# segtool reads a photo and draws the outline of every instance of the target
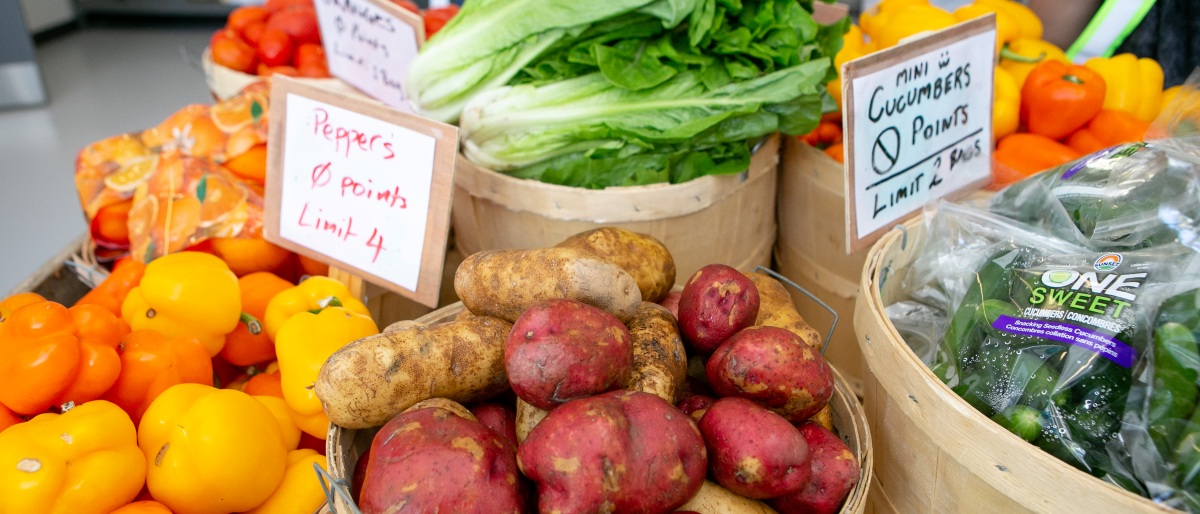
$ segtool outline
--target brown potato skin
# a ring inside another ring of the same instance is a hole
[[[810,422],[814,422],[828,430],[833,431],[832,407],[828,404],[809,419]]]
[[[811,476],[810,451],[806,442],[798,430],[784,418],[747,399],[734,397],[720,399],[709,407],[698,424],[708,449],[710,475],[726,488],[738,494],[754,499],[764,499],[798,493],[807,485]]]
[[[539,512],[577,513],[616,512],[658,513],[669,512],[684,503],[698,491],[704,479],[707,460],[702,438],[694,423],[685,415],[657,396],[642,392],[621,390],[569,402],[552,411],[529,435],[518,449],[518,464],[523,473],[538,484]]]
[[[505,344],[505,367],[510,385],[518,397],[538,408],[550,410],[570,400],[593,395],[624,386],[628,381],[633,362],[632,336],[626,326],[609,313],[578,301],[566,299],[550,299],[531,305],[515,322]]]
[[[375,437],[371,446],[371,455],[359,501],[362,512],[367,514],[398,512],[524,513],[525,496],[520,485],[515,446],[502,437],[475,421],[463,418],[444,408],[426,408],[400,414],[387,423]]]
[[[345,428],[360,429],[383,425],[393,416],[421,401],[440,397],[464,403],[487,400],[508,390],[508,383],[504,368],[504,343],[512,326],[507,321],[488,317],[473,317],[428,327],[414,326],[361,339],[335,352],[324,364],[315,384],[314,391],[332,422]]]
[[[559,243],[557,247],[575,248],[589,252],[624,269],[633,276],[638,285],[643,301],[656,302],[664,298],[673,286],[676,278],[676,268],[670,252],[660,241],[649,235],[630,231],[616,227],[604,227],[576,234]]]
[[[783,283],[764,273],[756,272],[747,275],[757,288],[760,300],[760,306],[757,318],[754,324],[760,326],[771,326],[786,329],[796,333],[807,345],[820,351],[823,345],[823,339],[820,333],[805,321],[803,317],[799,314],[792,299]]]
[[[769,504],[783,514],[799,514],[804,513],[831,514],[839,512],[848,494],[857,484],[860,478],[860,469],[856,458],[843,441],[830,431],[814,423],[805,423],[799,427],[799,431],[807,442],[812,453],[812,478],[807,486],[798,493],[771,500]]]
[[[494,317],[513,322],[530,306],[541,301],[558,298],[572,299],[605,310],[625,323],[634,316],[641,302],[641,293],[633,277],[623,269],[588,252],[572,248],[544,248],[525,250],[494,250],[479,252],[466,258],[455,272],[454,289],[468,310],[477,315]]]
[[[701,514],[775,514],[776,511],[763,502],[747,498],[732,492],[711,481],[705,480],[698,493],[691,498],[687,503],[680,507],[680,511],[689,511]]]
[[[669,403],[675,404],[683,389],[687,370],[687,358],[683,343],[674,317],[664,308],[654,303],[644,302],[637,314],[629,324],[633,349],[633,365],[627,389],[641,391],[657,395]]]
[[[524,441],[528,435],[550,412],[537,408],[518,398],[516,404],[516,436],[519,443]]]
[[[756,326],[745,329],[722,344],[707,363],[706,374],[710,387],[721,397],[736,396],[752,400],[777,413],[792,423],[802,423],[815,414],[827,404],[833,393],[833,377],[831,368],[820,353],[804,344],[795,333],[781,328]]]
[[[405,410],[401,413],[406,413],[426,408],[436,408],[446,410],[458,416],[471,421],[478,421],[478,418],[468,408],[457,402],[444,398],[432,398],[418,402]]]
[[[732,267],[720,264],[710,264],[697,271],[684,286],[679,300],[678,313],[679,327],[689,351],[699,355],[709,355],[724,341],[742,329],[753,325],[758,315],[760,304],[757,289],[747,276]]]

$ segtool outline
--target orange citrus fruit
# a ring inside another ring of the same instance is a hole
[[[158,166],[158,155],[139,157],[130,161],[115,173],[105,177],[104,182],[107,187],[115,191],[124,193],[133,191],[140,185],[146,182]]]

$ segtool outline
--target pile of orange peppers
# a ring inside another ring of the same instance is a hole
[[[314,512],[326,500],[313,466],[325,467],[324,444],[329,422],[310,388],[323,362],[341,346],[379,331],[364,305],[339,281],[316,275],[296,284],[266,272],[237,277],[223,260],[207,253],[183,252],[160,257],[147,264],[129,260],[118,262],[110,277],[70,308],[28,292],[0,300],[0,372],[7,382],[0,389],[0,512],[74,513],[165,513],[186,514]]]
[[[884,0],[860,15],[858,25],[849,29],[834,63],[840,77],[826,85],[831,96],[841,105],[841,66],[846,62],[895,45],[906,40],[988,14],[996,16],[998,50],[993,104],[993,134],[996,144],[993,187],[1000,187],[1038,172],[1124,142],[1141,141],[1150,123],[1179,91],[1178,87],[1163,90],[1163,71],[1155,60],[1123,54],[1108,58],[1092,58],[1081,66],[1072,66],[1063,50],[1042,39],[1043,23],[1027,6],[1012,0],[977,0],[950,13],[921,0]],[[841,142],[827,140],[821,135],[833,133],[829,128],[819,129],[799,139],[824,149],[840,163]]]

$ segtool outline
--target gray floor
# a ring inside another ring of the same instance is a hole
[[[175,26],[120,28],[87,28],[37,46],[38,58],[50,97],[49,104],[41,108],[0,111],[0,230],[0,297],[87,230],[73,182],[74,160],[77,152],[88,143],[117,134],[152,127],[186,104],[212,102],[196,60],[219,21],[213,27]]]

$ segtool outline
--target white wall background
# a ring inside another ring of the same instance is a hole
[[[22,6],[29,31],[35,33],[70,21],[75,18],[75,12],[71,0],[21,0]]]

